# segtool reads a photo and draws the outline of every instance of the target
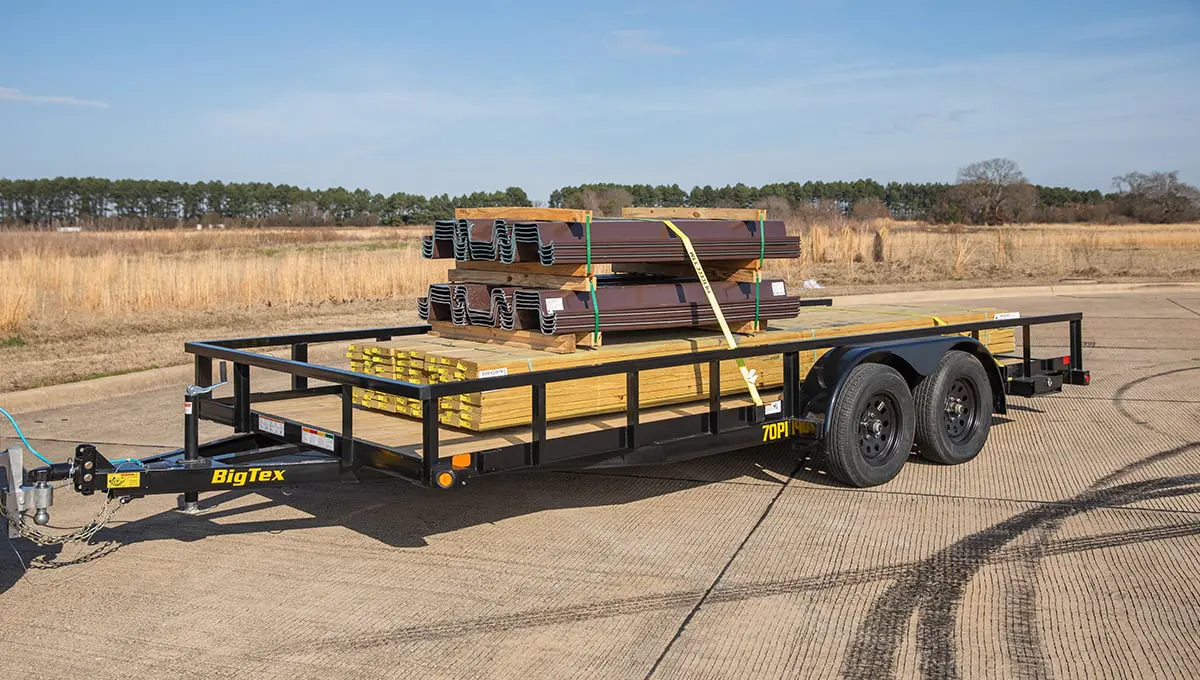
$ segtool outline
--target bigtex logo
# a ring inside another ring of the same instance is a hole
[[[246,483],[284,481],[285,470],[273,470],[257,468],[251,468],[245,471],[236,471],[225,469],[214,469],[211,480],[211,484],[229,484],[235,487],[244,486]]]

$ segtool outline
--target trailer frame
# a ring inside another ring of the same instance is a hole
[[[376,472],[429,487],[454,488],[478,476],[522,469],[603,467],[666,463],[736,450],[785,439],[800,439],[819,446],[827,425],[825,416],[847,372],[858,362],[891,362],[919,381],[939,355],[955,348],[973,352],[1002,383],[991,412],[1005,413],[1006,395],[1029,397],[1091,382],[1083,360],[1082,313],[1074,312],[983,321],[608,362],[601,364],[432,384],[418,384],[364,374],[309,362],[310,345],[358,340],[383,341],[426,333],[430,327],[423,325],[187,342],[184,349],[194,356],[194,383],[184,394],[185,443],[181,449],[114,465],[91,444],[80,444],[73,460],[30,471],[28,481],[34,484],[70,478],[79,493],[107,492],[110,497],[134,498],[151,494],[182,493],[185,508],[196,509],[199,492],[331,481]],[[690,414],[643,421],[638,396],[641,372],[666,367],[708,364],[710,386],[720,384],[721,361],[776,354],[783,360],[783,384],[777,399],[758,407],[711,389],[706,409]],[[439,454],[438,400],[452,395],[525,386],[531,387],[529,440],[442,458]],[[624,373],[628,396],[623,425],[560,437],[547,437],[546,386],[558,381]],[[355,437],[355,387],[421,400],[421,455]],[[337,395],[341,404],[341,431],[325,431],[269,413],[270,402],[318,395]],[[1032,357],[1031,327],[1067,323],[1070,353],[1049,359]],[[977,339],[983,330],[1021,327],[1022,354],[993,357]],[[290,389],[256,393],[251,390],[251,367],[290,375]],[[201,444],[198,436],[200,419],[232,426],[234,435]],[[799,352],[830,349],[804,378],[799,374]],[[232,364],[232,396],[213,397],[213,389],[226,382],[225,361]],[[288,347],[288,357],[271,356],[261,349]],[[213,384],[214,362],[220,362],[221,382]]]

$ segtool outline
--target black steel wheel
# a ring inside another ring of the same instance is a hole
[[[913,445],[915,425],[915,412],[912,396],[904,379],[894,368],[880,364],[863,364],[852,369],[843,382],[830,417],[826,450],[828,472],[839,480],[859,488],[883,484],[896,476],[907,460]]]
[[[992,387],[985,369],[974,355],[961,351],[950,351],[943,356],[936,370],[919,384],[914,392],[917,415],[916,442],[918,453],[929,461],[945,464],[959,464],[971,460],[982,450],[990,431],[993,398]]]

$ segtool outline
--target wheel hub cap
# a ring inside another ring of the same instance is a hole
[[[878,459],[886,456],[894,444],[895,434],[898,423],[896,421],[898,410],[891,397],[885,394],[877,394],[872,397],[860,414],[858,432],[858,440],[860,451],[867,460]]]
[[[944,406],[946,431],[952,441],[959,443],[967,440],[973,435],[978,423],[978,398],[976,389],[971,382],[963,378],[958,378],[949,386]]]

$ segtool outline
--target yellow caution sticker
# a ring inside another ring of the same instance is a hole
[[[107,485],[109,489],[124,488],[136,488],[141,486],[141,472],[117,472],[107,474]]]

